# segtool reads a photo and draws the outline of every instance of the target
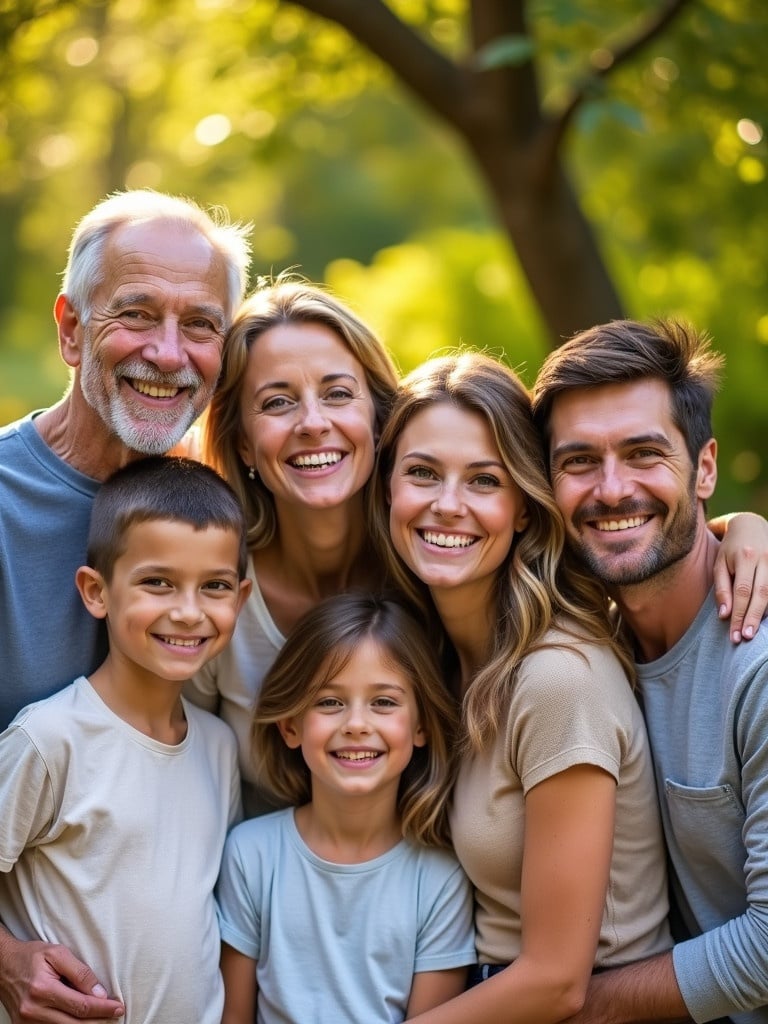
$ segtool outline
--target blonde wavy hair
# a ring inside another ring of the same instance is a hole
[[[281,324],[320,324],[332,330],[363,367],[375,408],[375,433],[380,433],[397,386],[398,374],[392,358],[378,337],[342,302],[318,286],[292,276],[280,275],[277,279],[263,283],[245,300],[238,311],[224,345],[221,376],[205,421],[203,437],[203,458],[223,476],[236,492],[244,507],[248,526],[248,544],[251,549],[265,547],[274,537],[277,525],[273,496],[257,475],[254,481],[248,480],[247,469],[238,453],[241,428],[241,393],[250,350],[263,333]]]
[[[497,734],[522,659],[539,648],[558,645],[545,637],[553,625],[575,638],[585,638],[614,648],[628,674],[633,672],[630,658],[617,640],[604,589],[582,569],[566,547],[565,527],[547,476],[541,439],[532,421],[530,395],[515,373],[497,360],[475,351],[463,351],[426,362],[402,379],[389,419],[381,435],[373,480],[368,497],[368,515],[374,546],[396,585],[421,612],[444,646],[448,646],[427,588],[394,552],[389,531],[388,489],[399,439],[411,419],[425,408],[443,401],[481,417],[487,424],[508,473],[524,495],[529,515],[529,525],[516,535],[507,558],[498,571],[495,590],[496,624],[485,664],[471,681],[463,697],[463,748],[476,751],[485,748]]]

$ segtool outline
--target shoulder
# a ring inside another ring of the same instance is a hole
[[[537,648],[526,656],[521,663],[519,675],[521,685],[543,685],[548,680],[551,686],[562,687],[566,690],[585,687],[596,687],[600,689],[629,688],[627,676],[614,650],[581,631],[567,620],[563,620],[548,631]]]
[[[464,885],[466,876],[455,854],[447,849],[421,845],[409,840],[403,840],[402,847],[403,858],[396,868],[397,872],[404,876],[409,873],[422,885],[426,885],[434,891],[440,891],[452,881],[460,887]]]
[[[28,705],[19,711],[0,738],[7,751],[11,747],[20,750],[26,748],[33,749],[46,761],[68,758],[71,745],[71,737],[78,727],[77,723],[82,716],[82,704],[80,692],[81,679],[76,681],[50,696]]]

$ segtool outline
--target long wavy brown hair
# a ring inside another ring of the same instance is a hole
[[[397,585],[436,631],[439,622],[428,590],[394,551],[389,532],[388,486],[399,440],[409,421],[423,409],[443,401],[481,417],[487,423],[507,471],[526,499],[530,523],[516,537],[496,577],[494,621],[498,624],[490,640],[486,662],[466,688],[463,703],[463,742],[469,750],[481,750],[496,736],[520,664],[527,655],[543,646],[557,646],[546,635],[555,626],[573,636],[613,647],[629,675],[634,671],[627,653],[620,644],[608,612],[608,599],[601,585],[588,575],[566,549],[564,523],[547,477],[541,439],[533,423],[529,393],[515,373],[501,362],[478,352],[465,351],[428,361],[403,378],[380,440],[372,485],[368,497],[368,514],[374,546]]]

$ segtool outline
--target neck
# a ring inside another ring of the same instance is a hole
[[[81,398],[76,398],[76,383],[68,394],[58,403],[36,417],[33,422],[42,439],[58,457],[83,474],[101,482],[123,465],[142,456],[128,448],[113,434],[109,431],[97,413]]]
[[[325,794],[314,785],[312,801],[295,811],[296,826],[303,840],[316,855],[333,863],[346,864],[362,863],[382,855],[402,840],[401,822],[397,810],[397,784],[378,792],[358,797]]]
[[[263,564],[269,561],[280,566],[282,576],[308,596],[318,600],[327,595],[345,591],[356,583],[368,581],[372,566],[363,564],[366,535],[362,501],[355,500],[337,508],[325,509],[286,509],[278,507],[278,530],[271,544],[256,553],[256,563]]]
[[[719,543],[707,528],[702,519],[693,548],[685,557],[644,583],[616,588],[612,595],[624,621],[633,635],[641,661],[650,662],[664,655],[679,641],[693,622],[708,594],[713,582],[713,567]]]
[[[460,665],[462,690],[466,687],[479,670],[486,662],[495,624],[496,610],[489,584],[451,588],[430,588],[430,592],[441,622],[458,656]]]
[[[187,725],[180,697],[183,681],[177,682],[150,675],[143,676],[124,667],[110,654],[105,661],[89,678],[89,682],[110,710],[139,732],[167,745],[176,745],[186,737]]]

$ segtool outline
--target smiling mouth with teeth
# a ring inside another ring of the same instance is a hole
[[[651,516],[634,516],[625,518],[606,520],[597,520],[593,524],[596,529],[601,532],[615,532],[635,528],[644,524],[652,518]]]
[[[478,538],[466,535],[447,534],[435,531],[423,530],[420,533],[425,542],[439,547],[450,548],[467,548],[471,546],[476,542]]]
[[[154,398],[173,398],[178,394],[180,389],[176,387],[169,387],[150,383],[142,380],[132,379],[130,382],[132,388],[141,394]]]
[[[334,756],[338,759],[350,761],[372,761],[377,759],[381,753],[374,751],[335,751]]]
[[[187,648],[195,648],[200,646],[205,642],[206,638],[202,637],[189,638],[185,638],[165,636],[158,636],[165,643],[172,646]]]
[[[324,468],[333,465],[338,464],[344,457],[343,452],[329,452],[315,453],[295,456],[289,460],[289,464],[295,468],[306,469]]]

